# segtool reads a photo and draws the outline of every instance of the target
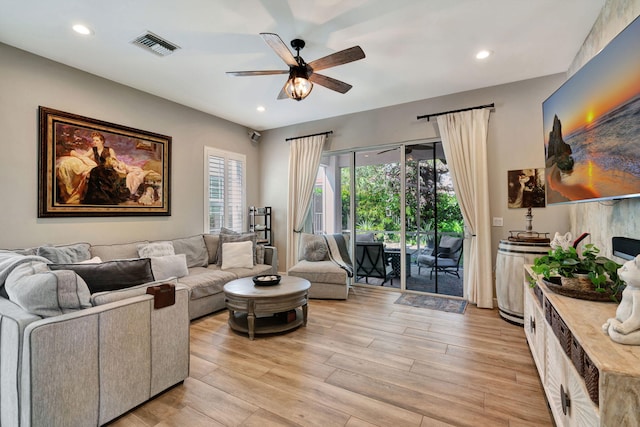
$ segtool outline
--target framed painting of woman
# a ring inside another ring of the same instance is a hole
[[[53,217],[170,215],[170,161],[171,137],[85,117],[40,106],[39,111],[40,150],[39,165],[38,217]]]

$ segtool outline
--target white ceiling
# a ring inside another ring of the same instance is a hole
[[[566,71],[590,30],[606,0],[230,0],[0,0],[0,42],[258,130],[268,129],[418,100]],[[309,97],[303,101],[275,100],[288,76],[229,77],[225,71],[279,69],[288,68],[259,36],[260,31],[278,33],[288,46],[292,38],[303,38],[307,43],[300,55],[308,62],[355,45],[360,45],[367,55],[365,59],[322,71],[326,75],[354,85],[348,93],[340,94],[316,85]],[[148,30],[182,47],[168,57],[159,57],[131,44],[131,40]],[[70,29],[75,23],[84,23],[95,32],[90,36],[79,36]],[[482,62],[473,57],[480,48],[493,50],[494,55]],[[261,113],[255,110],[260,104],[267,109]]]

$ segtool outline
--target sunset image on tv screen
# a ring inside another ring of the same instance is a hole
[[[580,69],[543,103],[543,114],[547,204],[640,196],[640,53],[640,18],[638,18],[610,42],[603,50]]]

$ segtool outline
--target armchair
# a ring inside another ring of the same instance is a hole
[[[430,268],[430,280],[434,271],[440,271],[454,275],[459,278],[459,266],[462,254],[463,244],[463,239],[459,237],[454,237],[445,235],[441,237],[438,247],[434,252],[430,250],[420,254],[417,258],[418,272],[420,275],[422,266]]]
[[[382,242],[360,242],[356,241],[356,268],[355,277],[364,277],[367,284],[369,277],[384,279],[382,285],[388,280],[391,280],[392,285],[393,269],[384,253],[384,246]]]

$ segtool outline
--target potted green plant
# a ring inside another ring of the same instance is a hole
[[[564,295],[587,299],[601,300],[611,299],[617,303],[625,284],[623,280],[619,277],[617,271],[622,265],[606,257],[599,255],[600,251],[594,244],[586,244],[580,256],[574,247],[563,248],[559,246],[554,249],[550,250],[548,254],[535,259],[531,270],[544,277],[550,289]],[[561,278],[561,285],[551,278],[558,276]]]

